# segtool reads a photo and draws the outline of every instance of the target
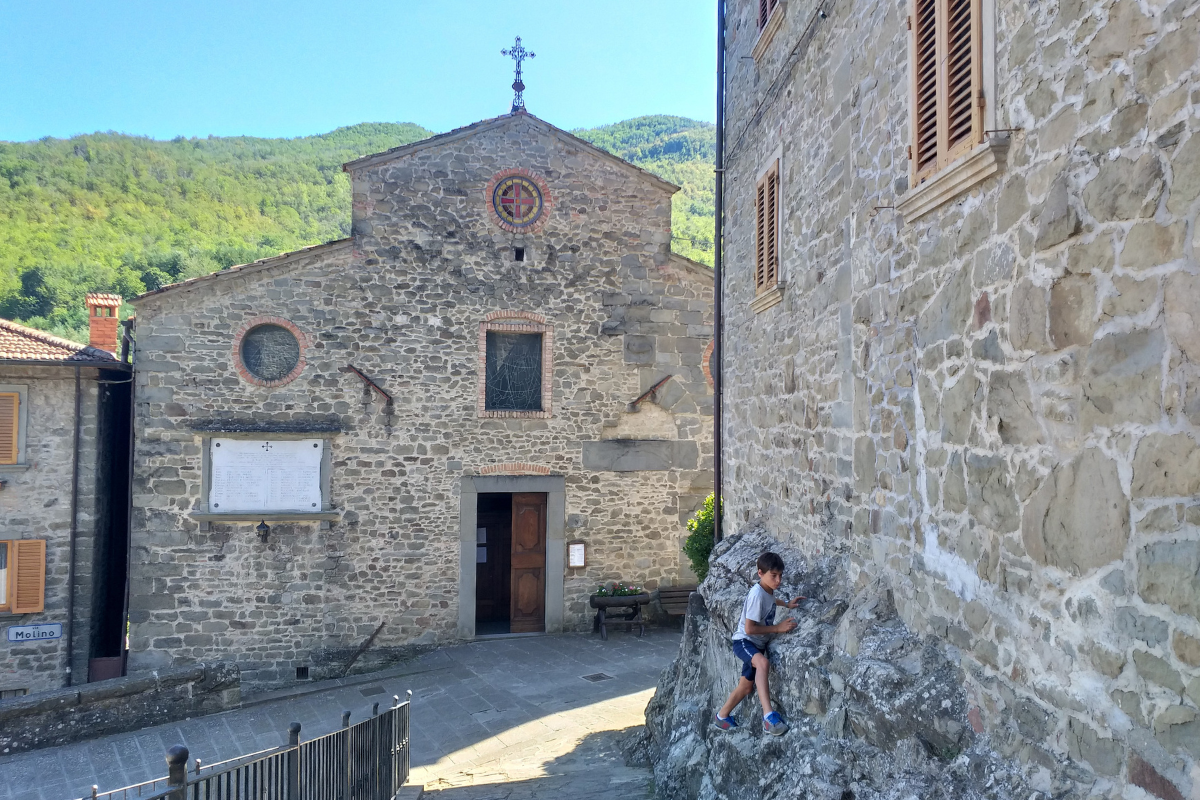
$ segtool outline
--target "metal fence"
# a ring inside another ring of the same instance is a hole
[[[95,785],[86,800],[391,800],[409,776],[409,714],[412,695],[410,691],[404,703],[395,695],[393,706],[380,713],[376,702],[370,718],[350,726],[350,712],[343,713],[343,728],[333,733],[300,743],[300,723],[291,723],[287,745],[206,766],[196,759],[193,770],[189,770],[187,747],[173,746],[166,754],[169,776],[102,793]]]

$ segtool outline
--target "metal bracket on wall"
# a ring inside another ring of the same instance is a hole
[[[645,392],[627,405],[627,412],[637,412],[640,403],[644,400],[654,395],[659,388],[660,388],[674,376],[672,375],[667,375],[651,387]]]
[[[339,369],[340,372],[347,373],[352,373],[356,375],[371,389],[383,397],[388,404],[394,404],[393,397],[384,390],[373,380],[352,364],[348,364],[347,366]]]

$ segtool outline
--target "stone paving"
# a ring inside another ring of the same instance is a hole
[[[305,740],[339,728],[343,709],[352,711],[352,722],[370,714],[372,702],[387,707],[392,696],[412,689],[412,782],[426,785],[426,796],[443,800],[514,800],[569,796],[574,800],[618,794],[633,798],[649,796],[650,771],[624,767],[617,747],[618,731],[639,725],[660,673],[678,651],[678,631],[648,630],[645,638],[615,632],[606,643],[586,633],[482,640],[432,652],[398,668],[353,680],[313,684],[307,694],[250,698],[242,709],[62,747],[0,757],[0,800],[70,800],[88,795],[93,783],[105,791],[165,775],[165,749],[181,742],[207,764],[285,743],[287,725],[299,720]],[[581,677],[601,672],[612,678],[593,683]]]

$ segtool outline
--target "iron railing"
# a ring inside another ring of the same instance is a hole
[[[196,758],[193,772],[188,770],[188,748],[178,745],[167,751],[168,776],[101,793],[95,785],[86,800],[391,800],[408,778],[410,766],[409,733],[411,690],[405,703],[394,695],[392,707],[380,713],[378,703],[374,704],[371,718],[350,726],[350,711],[343,714],[341,730],[301,743],[299,722],[290,725],[288,745],[204,766]]]

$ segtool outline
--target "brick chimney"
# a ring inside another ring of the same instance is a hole
[[[89,321],[89,345],[115,354],[119,351],[119,325],[118,310],[124,300],[120,295],[103,293],[87,293],[86,299]]]

